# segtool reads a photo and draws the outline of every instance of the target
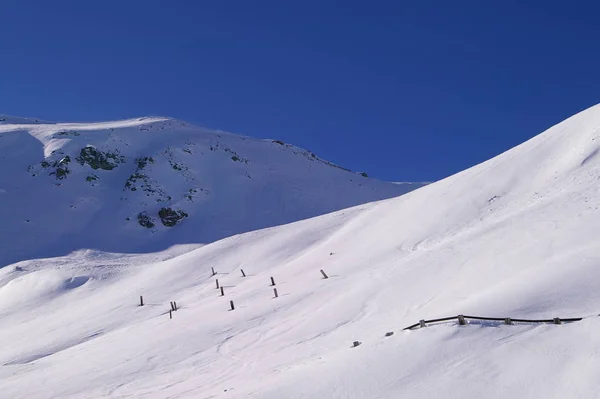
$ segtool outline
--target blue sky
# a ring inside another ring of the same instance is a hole
[[[531,137],[571,115],[597,103],[600,92],[599,5],[589,2],[457,1],[345,1],[181,1],[133,0],[124,1],[4,0],[0,10],[0,113],[54,120],[92,121],[152,115],[172,116],[205,126],[258,137],[278,138],[316,152],[320,156],[344,166],[384,180],[427,181],[440,179],[491,157]]]

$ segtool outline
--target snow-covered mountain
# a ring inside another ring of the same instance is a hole
[[[165,118],[147,118],[105,123],[50,123],[29,118],[4,117],[0,117],[0,217],[3,222],[0,232],[0,266],[24,259],[62,255],[78,249],[94,249],[112,252],[143,252],[159,250],[175,244],[207,243],[236,234],[295,221],[375,200],[397,196],[416,188],[419,184],[398,186],[368,178],[365,174],[353,173],[323,160],[311,152],[277,140],[261,140],[196,127],[177,120]]]
[[[82,251],[64,257],[25,261],[0,269],[0,343],[0,393],[9,398],[477,398],[598,398],[600,393],[600,316],[600,211],[600,105],[575,116],[494,159],[400,197],[362,205],[302,221],[225,238],[188,252],[184,246],[135,256]],[[453,322],[405,332],[401,329],[421,320],[459,314],[521,318],[585,317],[581,322],[558,325],[479,323],[461,326]],[[180,309],[169,318],[170,301],[176,301]],[[146,305],[138,306],[142,294]]]

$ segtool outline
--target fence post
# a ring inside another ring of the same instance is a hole
[[[241,269],[241,271],[242,277],[246,277],[246,275],[243,269]]]
[[[144,296],[140,296],[140,306],[144,306],[143,297]]]
[[[220,288],[219,284],[219,280],[218,279],[214,280],[216,281],[216,289],[219,289]]]
[[[458,319],[459,325],[466,325],[466,323],[465,319],[463,315],[458,315]]]
[[[513,325],[513,323],[511,319],[512,318],[505,318],[505,324],[508,325]]]
[[[220,288],[221,296],[224,296],[224,287],[221,286]]]
[[[419,323],[420,328],[424,328],[427,327],[426,322],[425,324],[425,320],[420,320]]]
[[[176,302],[174,300],[173,304],[174,306],[174,310],[177,311],[178,309]]]
[[[231,299],[230,304],[230,309],[231,311],[235,310],[234,303]]]
[[[324,279],[328,279],[329,277],[324,271],[322,268],[320,271],[324,278]]]
[[[278,293],[277,288],[274,288],[274,297],[277,298],[278,298]]]
[[[211,267],[212,275],[213,276],[215,276],[217,274],[215,270],[214,271],[214,267]]]
[[[275,286],[276,285],[275,281],[273,277],[270,277],[271,282],[271,286]]]
[[[169,314],[171,320],[172,318],[172,310],[169,310]]]

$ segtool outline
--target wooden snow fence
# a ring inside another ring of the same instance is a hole
[[[534,319],[522,319],[506,317],[502,318],[486,317],[463,315],[458,315],[449,317],[429,320],[420,320],[419,322],[402,329],[405,330],[412,330],[418,328],[423,328],[430,324],[438,323],[456,320],[458,321],[459,325],[467,325],[467,320],[494,321],[501,322],[506,325],[512,325],[515,323],[526,323],[549,324],[560,324],[580,321],[584,318],[572,318]]]

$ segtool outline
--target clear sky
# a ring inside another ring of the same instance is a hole
[[[597,2],[533,1],[285,1],[119,0],[87,1],[5,0],[0,3],[0,113],[54,120],[94,121],[153,115],[171,116],[208,127],[264,138],[277,138],[314,151],[322,157],[356,171],[366,171],[374,178],[399,181],[429,181],[442,178],[493,156],[533,136],[569,116],[597,103],[600,93],[600,7]]]

